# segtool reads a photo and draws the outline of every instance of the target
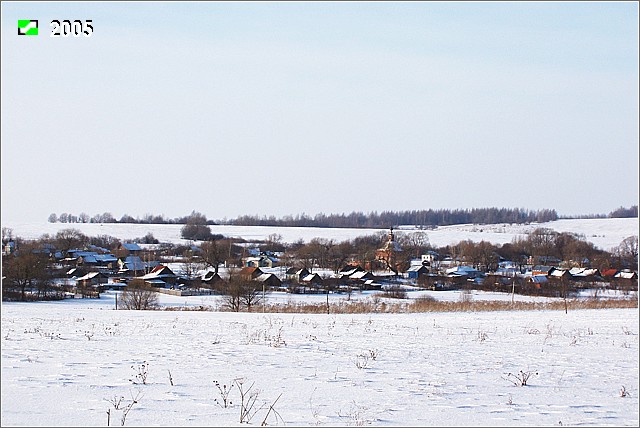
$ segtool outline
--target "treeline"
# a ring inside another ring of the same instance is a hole
[[[194,217],[199,217],[197,223],[209,225],[221,224],[247,226],[317,227],[328,228],[385,228],[401,225],[415,225],[427,228],[431,227],[461,224],[479,224],[549,222],[563,218],[621,218],[638,217],[638,205],[628,208],[620,207],[606,215],[560,216],[554,209],[530,210],[519,208],[491,208],[422,210],[369,212],[352,212],[348,214],[318,214],[311,216],[306,214],[290,215],[279,218],[272,216],[242,215],[234,219],[217,221],[209,220],[203,215],[194,211],[188,215],[171,219],[158,215],[147,214],[141,218],[125,214],[118,220],[110,213],[97,214],[93,216],[83,213],[76,215],[65,213],[50,215],[48,221],[54,223],[121,223],[144,224],[192,224]]]
[[[432,210],[393,211],[371,212],[366,214],[362,212],[353,212],[349,214],[317,214],[313,218],[304,214],[295,216],[285,216],[278,219],[273,216],[263,217],[245,215],[229,221],[229,224],[245,226],[286,226],[340,228],[386,228],[399,225],[414,225],[428,227],[471,223],[480,224],[513,223],[547,222],[559,219],[556,210],[545,209],[536,211],[521,209],[495,208],[478,208],[476,209],[462,209],[450,210],[446,209]]]
[[[171,219],[167,218],[162,215],[147,214],[141,218],[125,214],[119,219],[116,219],[111,213],[107,212],[91,216],[85,213],[81,213],[78,215],[67,213],[62,213],[58,215],[54,213],[50,214],[48,218],[48,222],[53,223],[115,223],[138,224],[187,224],[194,214],[202,215],[193,211],[191,214],[184,216]],[[214,225],[217,223],[204,217],[205,224]]]
[[[635,205],[629,208],[620,207],[609,214],[609,218],[637,218],[638,216],[638,205]]]
[[[567,216],[560,216],[559,219],[587,219],[610,218],[638,218],[638,206],[634,205],[629,208],[622,207],[622,206],[611,212],[607,215],[603,214],[591,214],[587,215]]]

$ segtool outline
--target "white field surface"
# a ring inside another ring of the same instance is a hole
[[[115,291],[96,299],[30,303],[2,303],[1,341],[2,347],[2,426],[107,426],[107,410],[111,410],[111,426],[121,426],[122,408],[138,397],[126,418],[125,426],[240,426],[240,397],[236,387],[228,394],[232,404],[225,409],[218,404],[222,397],[214,382],[230,386],[239,377],[258,394],[250,425],[259,426],[273,401],[281,420],[270,413],[267,424],[285,426],[575,426],[638,426],[638,309],[614,309],[555,311],[454,312],[448,313],[332,315],[239,313],[200,311],[114,311]],[[162,306],[218,305],[216,296],[179,297],[160,295]],[[324,302],[325,296],[290,296],[278,293],[269,296],[270,302],[305,298]],[[521,370],[532,373],[527,386],[517,386],[508,379]],[[510,300],[509,294],[474,292],[473,299]],[[460,299],[459,292],[432,292],[442,300]],[[116,410],[109,400],[123,396],[121,410]],[[137,376],[146,361],[146,385]],[[370,296],[355,292],[352,299],[366,299]],[[347,297],[330,295],[331,301]]]
[[[581,219],[559,220],[551,222],[526,224],[459,225],[438,227],[434,230],[425,230],[431,244],[437,247],[455,244],[463,240],[471,240],[475,242],[486,241],[496,244],[510,243],[516,237],[522,237],[539,227],[548,228],[561,232],[571,232],[584,235],[585,239],[601,249],[608,251],[617,246],[627,237],[639,234],[638,218],[608,218],[606,219]],[[107,224],[93,223],[55,223],[39,222],[37,223],[14,223],[1,225],[12,229],[14,235],[26,239],[40,238],[44,234],[54,235],[61,229],[74,228],[89,236],[108,235],[124,240],[140,238],[151,232],[160,242],[187,243],[181,237],[182,225]],[[305,243],[316,237],[331,239],[339,242],[387,230],[383,229],[304,228],[298,227],[230,226],[215,225],[210,227],[212,233],[232,237],[241,237],[248,241],[265,240],[270,234],[280,234],[284,243],[289,243],[302,239]],[[401,227],[402,232],[409,232],[415,229],[408,227]]]

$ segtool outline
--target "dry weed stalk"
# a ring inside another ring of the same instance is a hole
[[[504,379],[509,381],[516,386],[522,387],[527,385],[529,379],[533,374],[538,375],[538,373],[533,371],[529,371],[525,372],[520,370],[518,374],[508,373]]]

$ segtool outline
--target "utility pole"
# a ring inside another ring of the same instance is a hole
[[[561,280],[564,297],[565,314],[569,313],[568,312],[567,298],[566,281],[564,277],[560,279]]]

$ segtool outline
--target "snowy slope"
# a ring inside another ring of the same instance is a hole
[[[482,225],[465,225],[443,226],[433,230],[425,230],[430,242],[435,246],[443,246],[469,239],[476,242],[484,240],[496,244],[510,243],[515,237],[522,237],[539,227],[549,228],[561,232],[570,232],[582,234],[585,238],[601,249],[608,250],[620,244],[622,240],[630,236],[639,234],[638,218],[612,219],[576,219],[524,225],[506,224]],[[52,235],[65,228],[75,228],[90,236],[109,235],[122,239],[131,239],[140,238],[150,232],[162,242],[186,243],[180,236],[182,225],[101,224],[69,224],[40,222],[42,223],[18,223],[1,225],[13,229],[14,235],[27,239],[35,239],[46,233]],[[247,240],[263,240],[272,234],[280,234],[284,242],[290,243],[302,238],[306,243],[315,237],[333,239],[338,242],[382,231],[382,229],[303,228],[299,227],[228,226],[211,226],[212,233],[233,237],[241,237]],[[414,230],[404,227],[403,232]]]

